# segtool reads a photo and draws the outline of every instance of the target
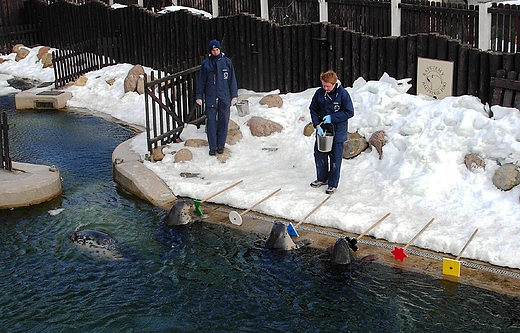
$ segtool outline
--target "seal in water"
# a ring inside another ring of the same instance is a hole
[[[193,201],[183,200],[178,200],[172,207],[168,213],[163,220],[164,224],[168,226],[177,226],[190,224],[194,222],[199,221],[206,217],[207,215],[198,216],[194,216],[194,206]]]
[[[289,250],[298,249],[304,246],[311,244],[313,240],[306,239],[295,242],[292,240],[287,231],[286,225],[279,221],[275,221],[271,230],[270,235],[265,244],[266,247],[274,249]]]
[[[353,263],[362,262],[366,262],[376,260],[379,258],[377,255],[368,255],[364,257],[359,260],[355,257],[353,252],[357,251],[357,247],[356,245],[357,241],[355,238],[345,237],[346,238],[341,237],[336,240],[334,245],[328,248],[328,252],[330,253],[330,260],[333,264],[338,265],[348,265]]]
[[[71,241],[92,256],[106,259],[119,260],[123,258],[123,256],[120,251],[118,241],[107,233],[101,231],[90,229],[76,230],[70,237]]]

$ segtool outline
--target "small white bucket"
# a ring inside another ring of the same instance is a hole
[[[249,104],[248,100],[241,100],[243,101],[238,101],[235,105],[237,109],[238,115],[242,117],[248,115],[249,115]]]
[[[316,135],[317,143],[317,147],[318,151],[323,152],[329,152],[332,150],[332,146],[334,137],[334,134],[332,133],[325,132],[323,136]]]

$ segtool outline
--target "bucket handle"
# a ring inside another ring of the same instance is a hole
[[[334,137],[335,134],[335,129],[333,124],[331,124],[332,126],[332,133]],[[323,123],[323,121],[319,123],[316,127],[321,126]],[[325,130],[324,132],[324,136],[326,132],[327,133]],[[316,136],[318,136],[317,133],[316,131]]]

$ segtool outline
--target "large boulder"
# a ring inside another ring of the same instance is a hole
[[[53,58],[51,53],[47,53],[42,56],[41,61],[44,69],[45,68],[53,67]]]
[[[517,166],[511,163],[502,165],[498,168],[494,175],[492,180],[494,185],[499,189],[505,191],[510,190],[519,184],[520,184],[520,172]]]
[[[226,139],[226,144],[230,145],[234,145],[235,144],[242,139],[243,136],[240,127],[237,123],[230,119],[228,126],[228,131]]]
[[[176,153],[174,157],[174,161],[175,163],[182,162],[190,161],[193,159],[193,155],[191,151],[190,150],[186,148],[182,148]]]
[[[310,122],[304,127],[303,134],[308,137],[309,136],[310,136],[314,133],[315,129],[312,123],[313,122]]]
[[[258,137],[270,136],[272,134],[276,132],[280,132],[284,129],[281,125],[272,121],[261,117],[254,116],[249,119],[247,123],[250,129],[252,135]]]
[[[51,48],[47,46],[42,46],[44,47],[41,47],[38,51],[37,55],[38,59],[42,59],[46,53],[47,54],[48,54]]]
[[[368,148],[368,144],[364,137],[357,133],[349,133],[348,138],[344,145],[343,158],[350,159],[355,157]]]
[[[283,106],[283,101],[281,97],[279,95],[275,94],[269,94],[262,98],[259,102],[260,105],[266,105],[269,107],[267,108],[277,107],[279,108]]]
[[[125,93],[129,92],[133,92],[137,91],[138,86],[138,82],[140,78],[144,77],[145,73],[144,68],[140,65],[138,64],[136,65],[130,69],[124,81],[124,91]]]
[[[17,61],[17,62],[27,57],[27,56],[30,52],[29,50],[24,47],[20,47],[16,53],[15,61]]]
[[[207,140],[201,139],[187,139],[184,144],[184,146],[189,147],[205,147],[209,145]]]

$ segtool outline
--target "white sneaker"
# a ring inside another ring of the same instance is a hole
[[[335,187],[331,187],[329,186],[325,192],[327,194],[332,194],[334,193],[336,189]]]
[[[310,183],[311,188],[312,187],[317,188],[323,186],[321,185],[326,185],[327,183],[326,181],[322,181],[316,180]]]

